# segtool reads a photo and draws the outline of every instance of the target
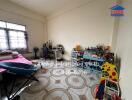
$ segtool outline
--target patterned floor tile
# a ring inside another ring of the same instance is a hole
[[[71,95],[73,100],[80,100],[79,95],[78,95],[72,91],[68,91]]]
[[[85,87],[81,89],[75,89],[71,88],[67,91],[72,92],[78,95],[84,95],[86,92],[87,91],[87,87]]]
[[[27,91],[23,91],[25,92],[21,93],[20,100],[43,100],[43,96],[46,95],[46,91],[44,90],[42,91],[41,91],[34,93],[30,93]]]
[[[51,74],[53,76],[60,76],[65,75],[65,70],[63,68],[60,68],[56,69],[52,69]]]
[[[40,76],[46,77],[50,77],[51,75],[51,73],[50,73],[52,69],[47,69],[46,67],[47,71],[46,72],[40,71],[34,76],[38,77],[42,77]]]
[[[57,84],[61,83],[61,80],[57,80],[56,79],[55,84]]]
[[[71,94],[64,89],[58,88],[51,90],[44,96],[43,100],[73,100]]]
[[[44,77],[40,77],[38,78],[39,82],[33,81],[35,82],[32,82],[31,86],[26,89],[25,91],[31,94],[39,92],[45,90],[45,89],[50,83],[50,82],[49,78]]]
[[[93,97],[91,93],[91,89],[89,88],[88,88],[85,94],[85,95],[87,99],[88,100],[95,100]]]
[[[86,82],[85,78],[79,75],[75,75],[73,74],[68,76],[67,75],[65,82],[66,80],[66,82],[70,88],[79,89],[84,88],[86,86]]]
[[[87,97],[84,95],[79,95],[80,100],[87,100]]]
[[[47,92],[48,91],[56,88],[60,88],[67,89],[68,87],[69,86],[65,83],[64,79],[65,81],[66,76],[56,77],[52,77],[54,76],[50,77],[50,82],[49,86],[46,87]],[[57,83],[56,85],[56,80],[60,80],[60,83]]]
[[[73,68],[65,68],[65,74],[68,75],[75,74],[79,75],[80,74],[77,69]]]
[[[46,61],[41,59],[42,60],[38,60],[39,65],[38,63],[37,67],[38,65],[39,67],[41,62],[42,67],[48,70],[42,70],[42,69],[36,74],[36,78],[40,79],[39,80],[39,82],[33,82],[31,86],[24,90],[22,94],[21,95],[21,99],[19,100],[94,100],[93,96],[94,96],[92,91],[93,91],[94,86],[99,83],[99,79],[100,75],[96,74],[92,74],[89,70],[85,70],[71,65],[71,62],[67,61],[63,62],[59,62],[55,61],[47,60]]]

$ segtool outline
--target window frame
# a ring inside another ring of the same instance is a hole
[[[28,46],[28,35],[26,29],[27,31],[26,26],[27,25],[18,24],[14,23],[1,20],[0,21],[1,21],[6,23],[6,28],[2,27],[0,27],[0,29],[5,30],[7,38],[6,36],[7,40],[8,51],[9,50],[15,50],[23,52],[28,52],[29,51]],[[10,46],[10,40],[9,31],[22,32],[23,32],[25,36],[25,40],[26,44],[25,43],[26,47],[27,48],[20,48],[12,49]],[[7,28],[7,23],[12,23],[12,24],[21,25],[25,27],[25,31],[13,29]],[[1,50],[1,49],[0,48],[0,50]]]

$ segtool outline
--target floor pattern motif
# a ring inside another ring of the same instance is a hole
[[[39,71],[36,75],[37,79],[38,77],[39,82],[32,82],[31,86],[26,89],[21,93],[20,100],[94,100],[94,90],[95,86],[99,83],[99,75],[97,75],[94,73],[90,73],[90,72],[76,67],[71,65],[71,62],[66,62],[68,61],[63,62],[47,61],[41,60],[37,61],[42,63],[41,64],[45,69],[46,67],[47,71]],[[38,65],[39,67],[39,64]]]

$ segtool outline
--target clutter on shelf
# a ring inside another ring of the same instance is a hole
[[[83,56],[84,52],[80,45],[77,45],[75,48],[74,47],[71,55],[72,59],[71,58],[72,62],[72,65],[74,65],[78,67],[82,67],[83,65],[82,66],[83,62],[82,64]]]
[[[72,63],[73,65],[84,69],[89,70],[98,74],[101,74],[99,87],[98,88],[96,95],[96,99],[99,100],[104,100],[102,99],[106,98],[106,100],[121,100],[120,97],[121,91],[119,87],[119,73],[118,73],[116,65],[114,63],[114,53],[111,52],[110,47],[111,46],[98,45],[95,47],[89,47],[83,50],[81,47],[81,46],[78,45],[73,49],[72,54]],[[116,99],[113,99],[114,98]]]
[[[73,49],[72,54],[72,61],[73,65],[75,65],[84,69],[90,69],[91,71],[95,71],[100,72],[101,70],[100,66],[106,61],[113,63],[114,63],[114,54],[110,52],[110,46],[97,45],[96,47],[89,47],[84,50],[82,49],[80,45],[78,45]]]
[[[59,61],[64,59],[63,56],[65,52],[65,50],[62,44],[58,44],[55,46],[53,46],[52,41],[49,40],[49,41],[43,44],[43,49],[42,47],[43,54],[43,58],[48,59],[55,59]]]

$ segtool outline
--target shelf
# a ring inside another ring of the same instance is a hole
[[[91,57],[87,56],[83,56],[84,59],[97,61],[102,62],[104,62],[104,59]]]
[[[102,67],[99,65],[87,65],[89,66],[98,67]]]

